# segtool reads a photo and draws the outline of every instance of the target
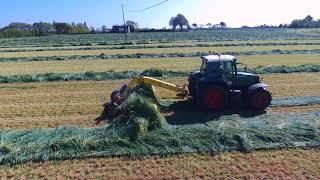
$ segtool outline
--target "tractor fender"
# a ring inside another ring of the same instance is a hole
[[[261,89],[265,90],[269,85],[268,85],[264,83],[258,83],[256,84],[255,84],[249,87],[248,89],[248,93],[250,94],[255,92],[256,90]]]

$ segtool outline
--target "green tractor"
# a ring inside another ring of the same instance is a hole
[[[132,78],[129,83],[124,85],[119,89],[113,91],[110,98],[111,100],[104,105],[104,110],[101,116],[96,119],[97,123],[104,119],[105,116],[114,117],[120,114],[119,106],[125,101],[130,94],[131,90],[138,85],[143,83],[148,85],[160,87],[177,92],[177,96],[181,98],[191,97],[193,101],[203,109],[214,110],[221,110],[231,105],[237,107],[243,106],[251,108],[255,110],[263,110],[270,105],[272,98],[270,93],[265,89],[269,86],[261,82],[260,76],[244,72],[238,72],[237,65],[239,64],[234,56],[226,55],[209,55],[202,57],[202,64],[200,70],[195,71],[190,74],[189,79],[188,90],[186,90],[186,86],[181,86],[169,83],[152,77],[142,76]]]
[[[260,77],[254,74],[243,72],[238,72],[237,65],[240,64],[234,56],[228,55],[209,55],[202,57],[202,64],[200,69],[191,73],[189,77],[189,86],[188,84],[189,94],[195,103],[203,108],[211,110],[220,110],[230,106],[234,106],[239,107],[239,106],[251,108],[255,110],[263,110],[270,105],[272,98],[270,92],[265,89],[269,86],[261,82]]]

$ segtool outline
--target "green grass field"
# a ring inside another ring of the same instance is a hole
[[[140,43],[151,42],[159,42],[163,43],[181,41],[196,41],[200,42],[219,41],[261,41],[268,40],[266,41],[279,40],[310,40],[319,39],[318,31],[305,29],[300,30],[292,29],[226,29],[228,30],[202,31],[196,31],[176,33],[175,32],[157,33],[135,33],[129,34],[128,38],[129,42],[136,42]],[[95,35],[90,34],[86,35],[60,36],[37,37],[6,39],[1,39],[0,43],[2,47],[29,46],[63,46],[68,45],[109,44],[124,43],[125,38],[123,34],[97,34]]]
[[[140,178],[174,177],[181,178],[209,178],[213,176],[224,178],[288,178],[298,179],[307,178],[316,179],[320,178],[318,171],[320,164],[315,160],[320,154],[318,147],[312,149],[291,149],[258,151],[249,153],[233,152],[214,155],[200,153],[175,155],[143,157],[120,157],[115,158],[105,157],[77,160],[34,162],[14,166],[0,165],[0,173],[2,178],[97,178],[102,177],[121,178],[125,177]],[[120,34],[61,36],[36,37],[9,39],[0,39],[0,57],[7,58],[45,56],[60,56],[83,55],[149,53],[153,54],[172,53],[208,52],[209,50],[217,52],[236,52],[282,50],[309,50],[320,49],[320,37],[319,30],[266,29],[252,29],[248,30],[233,29],[224,31],[207,31],[176,33],[138,33],[129,35],[130,44],[125,47],[137,46],[137,49],[107,49],[117,47],[124,47],[124,37]],[[42,131],[47,133],[49,129],[36,130],[32,128],[54,128],[66,125],[72,125],[88,128],[102,127],[94,124],[94,120],[102,110],[102,105],[109,100],[109,96],[112,90],[129,81],[129,79],[121,80],[87,81],[20,83],[0,84],[0,134],[5,133],[4,129],[9,128],[19,134],[19,130]],[[55,72],[70,73],[92,71],[96,72],[113,70],[118,71],[132,70],[138,71],[152,68],[177,71],[189,71],[200,68],[200,57],[166,58],[147,58],[104,59],[75,59],[59,61],[0,62],[0,75],[33,74]],[[269,86],[274,98],[302,96],[310,96],[319,97],[320,82],[319,73],[305,73],[275,74],[271,73],[262,75]],[[304,54],[278,54],[239,56],[239,61],[251,67],[277,65],[295,66],[305,64],[320,64],[320,57],[318,53]],[[283,117],[291,113],[310,115],[319,110],[320,104],[310,104],[297,106],[277,106],[268,108],[265,117],[274,114]],[[160,88],[156,88],[158,97],[168,99],[175,97],[175,93]],[[183,84],[187,83],[187,77],[175,77],[163,80],[176,84]],[[314,120],[314,136],[307,138],[318,138],[318,122]],[[7,146],[0,141],[0,161]],[[197,46],[202,44],[213,45],[215,47],[174,47],[177,46]],[[163,48],[155,48],[162,45],[173,47]],[[279,126],[284,119],[280,118],[277,122]],[[305,137],[297,132],[294,136]],[[307,43],[316,43],[316,45],[304,45]],[[93,143],[92,139],[83,143]],[[154,48],[143,48],[143,46],[151,46]],[[27,51],[25,52],[7,52],[9,51]],[[217,123],[209,120],[208,124]],[[10,144],[11,150],[16,148]],[[170,116],[172,112],[163,115]],[[65,139],[61,139],[62,145]],[[16,156],[22,157],[20,153]]]

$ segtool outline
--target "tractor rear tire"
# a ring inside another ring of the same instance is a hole
[[[261,90],[258,90],[252,94],[250,100],[250,104],[251,108],[258,110],[263,110],[267,108],[271,103],[272,99],[271,93],[266,90],[265,90],[259,89]]]
[[[202,107],[208,110],[219,110],[223,109],[226,105],[227,100],[226,89],[220,86],[207,86],[202,92],[200,96],[200,103]]]

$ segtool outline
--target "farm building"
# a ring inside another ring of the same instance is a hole
[[[120,26],[116,25],[117,26],[113,26],[111,32],[114,33],[130,33],[130,26],[127,25],[123,26],[125,25]]]

